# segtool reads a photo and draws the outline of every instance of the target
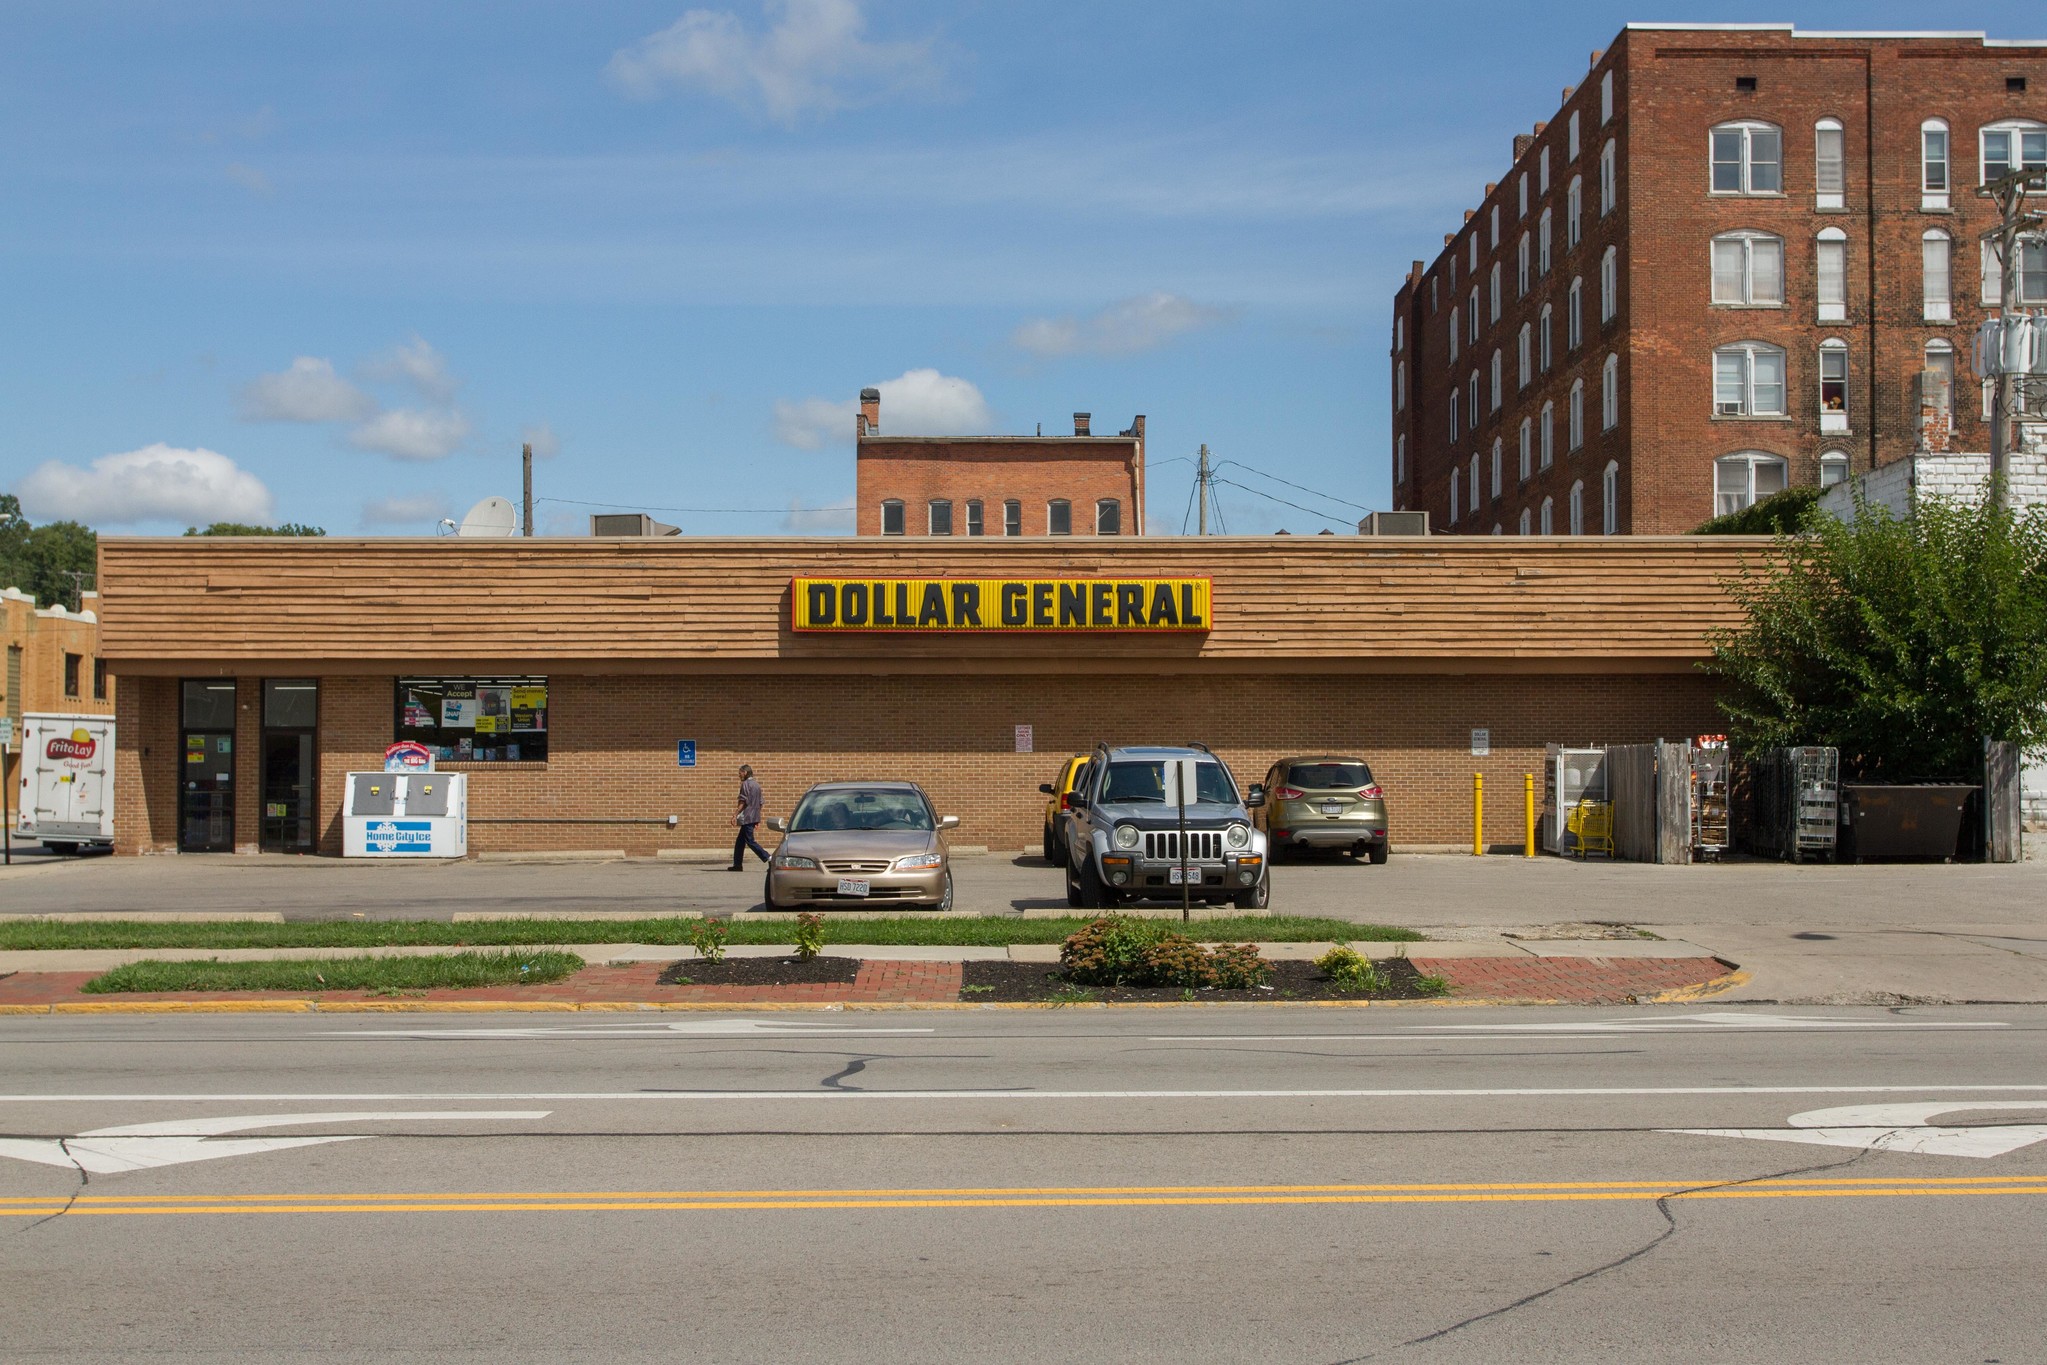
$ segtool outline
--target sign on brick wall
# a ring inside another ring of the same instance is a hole
[[[800,631],[1206,632],[1210,627],[1211,582],[1208,578],[1138,579],[852,579],[799,577],[792,581],[792,629]]]

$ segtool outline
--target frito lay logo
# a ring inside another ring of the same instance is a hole
[[[87,731],[81,728],[74,730],[69,738],[52,738],[46,748],[46,756],[52,760],[84,761],[90,759],[96,751],[96,742]]]

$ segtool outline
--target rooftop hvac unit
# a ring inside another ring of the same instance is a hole
[[[1423,511],[1372,512],[1359,522],[1360,535],[1375,536],[1425,536],[1429,534],[1429,512]]]
[[[679,528],[654,521],[651,517],[643,513],[628,514],[594,514],[590,516],[590,535],[594,537],[658,537],[679,535]]]

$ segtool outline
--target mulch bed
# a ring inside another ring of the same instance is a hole
[[[1058,965],[969,960],[963,964],[962,1000],[969,1002],[1029,1002],[1071,997],[1076,989],[1085,989],[1090,999],[1108,1002],[1181,1001],[1185,997],[1182,988],[1089,987],[1076,988],[1065,980]],[[1246,990],[1211,989],[1195,991],[1193,999],[1204,1002],[1267,1002],[1275,1000],[1399,1000],[1432,998],[1416,985],[1421,974],[1406,960],[1390,959],[1376,964],[1388,987],[1377,992],[1337,991],[1311,961],[1282,961],[1269,963],[1273,970],[1269,987]]]
[[[729,957],[717,963],[700,960],[677,961],[664,970],[657,979],[661,985],[736,986],[771,986],[805,984],[853,984],[861,963],[856,958],[822,955],[806,961],[796,957]]]

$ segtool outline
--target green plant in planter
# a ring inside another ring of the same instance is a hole
[[[1343,991],[1376,992],[1383,990],[1386,984],[1384,977],[1372,961],[1346,943],[1335,946],[1316,960],[1315,964],[1334,989]]]
[[[1159,923],[1117,914],[1099,918],[1067,938],[1061,949],[1061,964],[1067,980],[1086,985],[1109,986],[1149,984],[1139,979],[1147,975],[1146,959],[1151,949],[1167,937],[1168,931]]]
[[[798,915],[794,938],[797,955],[800,960],[809,961],[818,957],[824,942],[824,929],[822,917],[813,911]]]
[[[1217,944],[1210,949],[1211,970],[1215,986],[1221,989],[1252,989],[1269,984],[1273,973],[1272,965],[1263,960],[1254,944]]]
[[[689,933],[691,945],[703,960],[713,963],[721,962],[725,954],[725,941],[728,931],[726,925],[720,920],[702,919],[691,922]]]

